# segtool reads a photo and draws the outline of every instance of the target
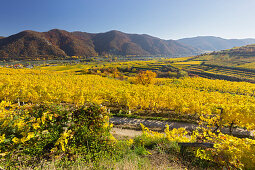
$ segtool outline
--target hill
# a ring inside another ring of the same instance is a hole
[[[178,40],[178,42],[200,49],[204,51],[216,51],[233,48],[234,47],[238,47],[250,44],[254,44],[255,43],[255,39],[224,39],[219,37],[209,36],[197,36],[199,37],[187,38],[186,38]]]
[[[112,53],[124,55],[130,54],[131,55],[160,55],[181,56],[185,56],[199,53],[200,51],[199,50],[177,42],[172,40],[164,40],[144,34],[141,35],[137,34],[128,34],[118,31],[113,30],[109,32],[96,34],[92,35],[92,39],[94,43],[97,52],[101,54],[106,53]]]
[[[195,75],[203,77],[217,79],[221,79],[233,81],[245,81],[255,83],[255,45],[248,45],[246,46],[238,47],[227,50],[223,50],[218,52],[214,52],[206,54],[202,54],[195,57],[188,58],[188,59],[181,62],[174,63],[173,65],[186,71],[191,75]]]
[[[201,51],[197,49],[173,40],[163,40],[156,37],[148,36],[150,35],[129,34],[118,31],[111,31],[104,33],[93,34],[84,32],[69,32],[62,30],[54,29],[47,32],[24,31],[8,37],[0,39],[0,59],[8,60],[39,59],[62,58],[66,56],[79,56],[86,57],[111,54],[122,55],[162,55],[170,57],[186,56],[191,55],[199,54]]]
[[[29,59],[44,58],[48,58],[56,56],[62,57],[66,55],[65,52],[56,46],[52,44],[40,33],[33,31],[24,31],[17,34],[10,36],[6,38],[0,39],[0,55],[1,59],[9,60],[13,59],[14,60]]]
[[[97,54],[95,50],[94,51],[94,46],[92,40],[88,38],[89,39],[85,39],[84,36],[81,38],[78,36],[73,35],[75,34],[62,30],[54,29],[47,32],[42,33],[45,38],[51,43],[59,48],[64,51],[67,56],[96,56]]]
[[[218,52],[214,52],[207,54],[203,54],[199,55],[197,59],[205,61],[205,63],[209,64],[213,64],[218,65],[225,66],[249,68],[254,68],[255,70],[255,45],[246,45],[246,46],[231,48],[233,49],[223,50]]]

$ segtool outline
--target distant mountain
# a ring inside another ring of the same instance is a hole
[[[24,31],[8,37],[0,39],[0,59],[10,60],[11,59],[15,60],[30,59],[38,59],[61,58],[67,56],[92,56],[112,54],[123,55],[164,55],[170,57],[194,55],[202,52],[197,49],[173,40],[164,40],[144,34],[141,35],[137,34],[129,34],[118,31],[111,31],[104,33],[93,34],[84,32],[69,32],[62,30],[54,29],[47,32]]]
[[[239,39],[242,41],[246,43],[246,45],[255,44],[255,39],[249,38],[245,39]]]
[[[1,39],[6,37],[0,36],[0,40]]]
[[[116,31],[111,31],[109,32],[96,34],[92,35],[92,39],[94,43],[96,51],[100,53],[100,54],[105,53],[112,53],[126,55],[126,54],[137,55],[158,55],[179,56],[185,56],[194,54],[198,54],[200,52],[199,50],[180,43],[172,40],[164,40],[144,34],[141,35],[137,34],[127,34],[122,32]]]
[[[42,33],[45,38],[51,43],[59,48],[64,51],[67,56],[95,56],[98,54],[97,53],[94,49],[94,45],[92,41],[89,37],[87,39],[83,37],[75,36],[74,34],[63,30],[54,29],[47,32]]]
[[[49,40],[44,37],[42,33],[40,33],[32,31],[24,31],[17,34],[10,36],[6,38],[0,39],[0,58],[6,60],[15,59],[19,60],[24,59],[29,59],[42,58],[46,57],[47,58],[50,56],[61,56],[61,57],[66,55],[65,52],[56,46],[49,42]]]
[[[255,39],[224,39],[219,37],[209,36],[198,36],[200,37],[186,38],[177,40],[178,42],[200,49],[204,51],[217,51],[226,49],[230,49],[234,47],[238,47],[250,44],[255,44]]]
[[[138,44],[132,41],[129,34],[127,34],[117,31],[108,31],[110,32],[95,34],[91,35],[92,41],[93,41],[95,46],[95,50],[100,54],[104,54],[108,53],[113,54],[117,54],[124,55],[128,54],[133,55],[152,55],[154,54],[147,51]],[[161,51],[162,55],[164,52],[165,51]]]

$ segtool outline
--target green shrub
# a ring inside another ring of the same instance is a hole
[[[84,154],[84,159],[91,160],[96,159],[109,152],[115,143],[115,139],[110,135],[110,127],[108,122],[109,118],[109,114],[105,108],[97,105],[91,104],[92,105],[72,108],[58,105],[35,105],[23,106],[19,108],[14,108],[16,107],[6,109],[3,105],[0,120],[0,140],[1,162],[7,167],[14,166],[17,164],[32,165],[38,163],[43,159],[49,160],[52,159],[60,159],[75,160],[79,155]]]

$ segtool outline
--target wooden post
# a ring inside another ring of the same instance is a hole
[[[232,124],[231,122],[229,129],[229,134],[232,135],[233,126],[234,124],[232,120]]]

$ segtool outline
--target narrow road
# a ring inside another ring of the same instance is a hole
[[[187,129],[188,130],[195,130],[198,126],[197,124],[181,122],[177,122],[161,121],[157,120],[139,119],[134,118],[118,117],[113,117],[110,119],[110,123],[112,123],[115,125],[123,125],[135,127],[140,128],[140,123],[141,123],[147,127],[150,128],[156,128],[160,130],[164,130],[166,125],[168,124],[170,129],[176,128],[180,128],[182,127]]]
[[[118,117],[113,117],[110,119],[110,123],[112,123],[116,125],[113,129],[117,134],[117,131],[120,135],[133,137],[142,133],[140,131],[139,133],[140,127],[140,123],[141,123],[147,127],[150,128],[157,130],[162,131],[164,130],[166,125],[168,124],[170,129],[176,128],[180,128],[182,127],[190,131],[192,131],[196,129],[196,128],[200,126],[198,124],[181,122],[176,122],[164,121],[154,120],[138,119],[134,118]],[[233,128],[233,135],[243,137],[254,136],[253,132],[240,128]],[[222,131],[224,133],[229,133],[229,129],[227,128],[223,128]]]

